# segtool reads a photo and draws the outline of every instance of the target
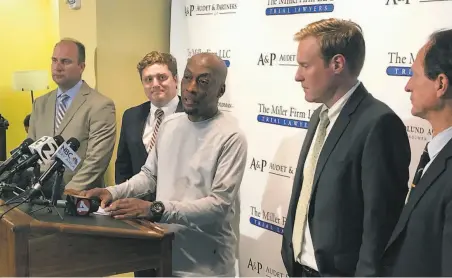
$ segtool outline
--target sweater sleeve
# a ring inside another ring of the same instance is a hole
[[[157,161],[156,148],[153,148],[150,153],[145,163],[142,167],[140,172],[124,182],[115,186],[107,187],[107,189],[111,194],[114,200],[125,198],[133,198],[139,195],[143,194],[147,192],[151,193],[155,193],[156,189],[157,181]]]

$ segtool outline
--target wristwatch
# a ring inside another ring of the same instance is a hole
[[[149,220],[153,222],[159,222],[161,219],[165,210],[165,208],[162,202],[158,201],[156,201],[152,203],[149,210]]]

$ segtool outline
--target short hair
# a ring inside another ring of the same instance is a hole
[[[311,23],[295,34],[294,38],[296,41],[300,41],[308,37],[312,36],[317,38],[320,45],[321,54],[325,62],[326,66],[336,54],[341,54],[345,57],[350,73],[358,77],[364,64],[365,56],[365,43],[361,27],[356,23],[351,21],[333,18],[329,19],[325,19]]]
[[[445,29],[434,32],[430,37],[429,44],[425,54],[424,61],[424,73],[428,79],[433,80],[437,78],[439,74],[445,74],[447,77],[450,83],[452,82],[452,29],[443,30]]]
[[[140,79],[142,79],[142,73],[145,68],[152,65],[157,64],[166,65],[171,73],[172,73],[173,77],[177,76],[177,62],[175,57],[168,53],[165,53],[157,51],[152,51],[144,56],[138,64],[137,69],[140,75]]]
[[[70,38],[65,38],[59,41],[61,42],[58,43],[65,42],[71,42],[75,44],[77,48],[78,52],[78,63],[84,63],[86,60],[86,52],[84,44],[83,45],[80,41]]]
[[[25,127],[29,127],[30,115],[29,113],[25,118],[23,122],[23,124]]]

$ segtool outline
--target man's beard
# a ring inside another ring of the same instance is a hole
[[[188,115],[197,115],[198,113],[198,109],[196,108],[188,109],[184,107],[183,108],[184,112]]]

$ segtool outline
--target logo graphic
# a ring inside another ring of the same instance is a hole
[[[260,66],[298,66],[297,62],[296,61],[296,54],[279,54],[271,52],[269,53],[261,53],[258,58],[257,65]]]
[[[186,17],[197,16],[207,16],[226,15],[235,14],[237,9],[237,4],[235,3],[226,3],[222,4],[211,4],[191,5],[187,5],[185,8],[185,13]]]
[[[283,15],[302,14],[325,13],[329,13],[334,11],[334,4],[335,0],[267,0],[267,7],[265,11],[266,16]]]
[[[314,110],[302,111],[297,108],[293,107],[286,108],[281,105],[267,105],[262,103],[258,103],[258,110],[257,121],[261,123],[277,125],[289,127],[306,129],[308,128],[309,120]]]
[[[282,177],[286,178],[290,178],[293,176],[294,172],[294,168],[291,166],[280,164],[275,163],[271,162],[267,162],[267,160],[263,159],[258,159],[254,157],[253,157],[251,163],[250,161],[249,169]]]
[[[411,0],[386,0],[386,5],[393,5],[404,4],[409,5]]]
[[[187,54],[188,58],[189,58],[196,54],[203,53],[214,53],[218,55],[224,62],[228,68],[231,66],[231,60],[230,62],[231,56],[231,50],[229,49],[224,49],[212,50],[208,48],[206,49],[197,48],[199,49],[187,49]]]
[[[81,199],[77,202],[76,207],[76,208],[78,215],[85,215],[89,213],[90,207],[91,206],[89,200],[85,199]]]
[[[256,260],[253,260],[250,256],[247,266],[247,268],[258,274],[265,274],[266,277],[289,277],[287,273],[284,273],[267,266],[265,266],[260,262]]]
[[[415,59],[415,55],[412,53],[408,53],[408,55],[404,55],[399,53],[400,52],[388,52],[389,64],[389,65],[386,70],[386,74],[390,76],[412,76],[412,73],[411,66]]]
[[[250,269],[256,273],[259,274],[261,273],[263,267],[261,262],[257,261],[253,261],[252,258],[250,258],[248,263],[247,268]]]
[[[58,149],[55,153],[54,156],[58,157],[63,163],[65,167],[69,168],[72,171],[74,171],[81,161],[80,157],[78,156],[66,142],[64,142]]]
[[[430,140],[432,136],[432,129],[430,128],[425,128],[421,126],[413,125],[406,125],[406,130],[408,134],[409,139],[418,141],[422,141],[426,142]]]
[[[280,217],[274,212],[267,211],[263,210],[259,210],[254,206],[250,206],[251,209],[250,224],[269,231],[282,235],[284,231],[283,227],[284,227],[286,221],[286,217]]]

